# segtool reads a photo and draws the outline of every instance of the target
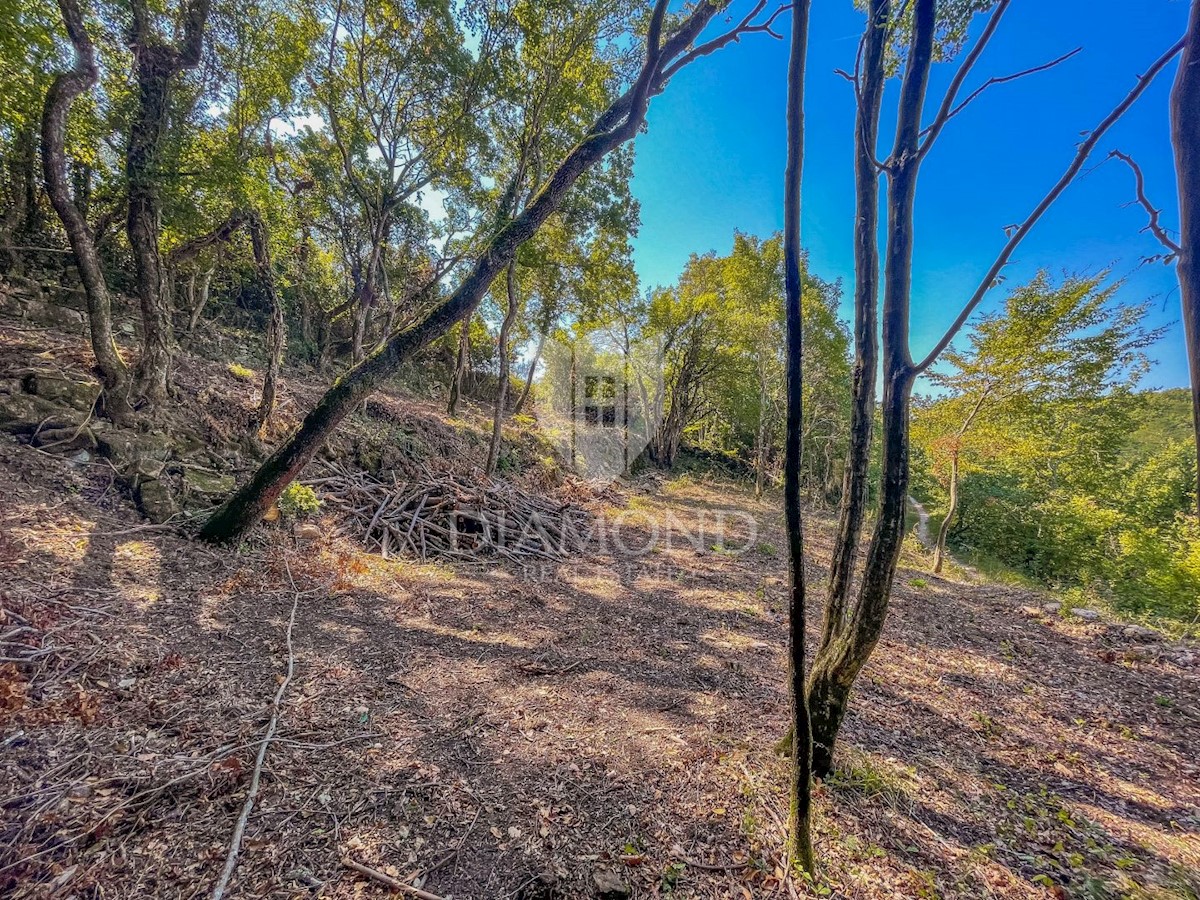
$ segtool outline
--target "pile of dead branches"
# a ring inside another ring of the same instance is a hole
[[[347,527],[370,549],[377,549],[386,559],[395,554],[416,557],[474,561],[494,557],[519,562],[563,559],[581,550],[590,529],[590,514],[578,505],[531,494],[501,480],[426,472],[413,480],[388,483],[370,474],[334,465],[327,474],[307,482],[319,492],[326,506],[340,510]]]

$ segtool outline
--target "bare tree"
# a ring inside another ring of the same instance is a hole
[[[859,106],[856,170],[859,204],[856,243],[857,279],[872,278],[879,244],[869,211],[861,205],[879,197],[874,182],[881,172],[888,181],[882,317],[877,319],[868,287],[856,286],[856,360],[851,447],[822,641],[813,663],[808,689],[814,744],[814,773],[821,777],[832,771],[834,747],[852,687],[882,634],[904,533],[909,473],[909,419],[913,384],[948,346],[997,281],[1018,246],[1078,175],[1097,144],[1183,46],[1181,41],[1162,55],[1107,117],[1083,139],[1066,171],[1021,224],[1010,230],[1008,240],[966,304],[927,356],[914,363],[909,338],[911,276],[914,243],[913,214],[919,168],[948,122],[963,111],[991,85],[1005,83],[1065,61],[1075,50],[1049,63],[1010,75],[991,79],[959,101],[959,93],[1012,1],[1000,0],[973,48],[965,55],[929,125],[921,125],[939,25],[937,0],[913,0],[899,17],[886,0],[871,0],[857,70],[851,76]],[[865,465],[874,400],[872,341],[880,324],[882,340],[882,468],[879,506],[854,604],[849,604],[849,592],[866,498]],[[910,22],[893,148],[886,160],[878,161],[871,134],[878,123],[877,97],[887,76],[886,58],[893,22]]]
[[[786,365],[787,400],[784,477],[784,504],[789,546],[789,691],[793,728],[791,797],[788,846],[790,859],[808,873],[814,873],[815,863],[811,832],[811,803],[813,743],[805,684],[806,646],[805,632],[806,606],[801,490],[803,407],[803,326],[802,305],[804,259],[801,247],[801,195],[804,148],[804,94],[810,0],[793,0],[786,115],[788,148],[785,181],[785,222],[784,229],[787,356]]]
[[[113,338],[110,298],[92,232],[69,190],[66,172],[65,141],[66,121],[73,100],[96,85],[98,74],[94,47],[84,25],[83,14],[76,0],[60,0],[59,5],[67,32],[76,53],[73,69],[57,76],[51,85],[44,104],[42,128],[42,157],[44,178],[48,196],[63,225],[74,254],[86,295],[92,348],[102,386],[105,413],[114,421],[127,422],[131,415],[128,397],[130,375]]]

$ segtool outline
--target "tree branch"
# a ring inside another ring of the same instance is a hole
[[[1137,200],[1146,212],[1148,217],[1148,229],[1170,253],[1168,261],[1179,255],[1181,248],[1167,233],[1160,223],[1161,210],[1156,209],[1149,200],[1145,191],[1145,181],[1143,173],[1140,167],[1132,157],[1118,150],[1114,150],[1109,154],[1109,158],[1116,158],[1124,162],[1130,167],[1134,174]]]
[[[1138,77],[1137,84],[1126,96],[1098,125],[1079,146],[1074,158],[1062,176],[1025,220],[1012,234],[999,255],[955,320],[932,350],[914,369],[918,374],[926,370],[947,347],[995,283],[1014,252],[1037,223],[1077,176],[1101,138],[1132,106],[1158,75],[1182,50],[1185,41],[1181,39],[1156,60],[1145,74]]]
[[[979,39],[969,52],[955,74],[944,96],[934,120],[922,133],[926,138],[917,155],[922,157],[927,154],[949,120],[955,113],[955,100],[965,81],[997,30],[1001,20],[1011,3],[1011,0],[1000,0]],[[962,108],[971,98],[957,108]]]
[[[700,57],[712,54],[731,43],[739,42],[742,35],[753,33],[764,33],[781,40],[783,36],[774,31],[772,27],[776,18],[784,12],[793,8],[791,3],[779,7],[763,22],[757,25],[751,23],[766,6],[768,0],[759,0],[746,16],[730,31],[711,40],[697,46],[670,65],[661,75],[662,84],[670,79],[677,71]]]
[[[946,122],[960,113],[991,86],[1010,82],[1034,74],[1049,70],[1068,60],[1082,51],[1082,47],[1077,47],[1052,61],[1005,76],[994,76],[974,91],[964,100],[946,114],[945,120],[931,124],[925,131],[931,135],[927,138],[922,153],[926,152],[936,137],[932,130],[936,126],[939,132]]]

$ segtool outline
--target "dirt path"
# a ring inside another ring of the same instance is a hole
[[[343,855],[455,899],[597,897],[599,880],[634,897],[787,897],[778,879],[786,768],[771,750],[787,719],[782,538],[777,510],[733,485],[678,482],[607,512],[610,541],[582,561],[525,571],[455,568],[368,556],[334,535],[306,545],[276,532],[234,551],[213,551],[161,532],[141,530],[98,468],[74,468],[4,441],[0,453],[0,585],[7,621],[29,621],[29,643],[49,650],[32,665],[0,667],[0,896],[206,897],[219,874],[285,661],[283,634],[298,590],[294,672],[229,896],[349,898],[387,894],[340,864]],[[855,695],[837,777],[820,789],[818,839],[827,881],[813,897],[1195,897],[1200,859],[1198,677],[1092,626],[1018,612],[1039,598],[1008,589],[970,586],[902,569],[887,634]],[[825,576],[830,523],[815,519],[809,526],[813,583]],[[722,546],[720,521],[734,533]]]
[[[922,547],[929,549],[932,547],[932,543],[929,526],[930,517],[923,504],[916,500],[913,496],[909,495],[908,500],[918,517],[918,521],[916,531],[916,536]]]

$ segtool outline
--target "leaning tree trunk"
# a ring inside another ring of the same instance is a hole
[[[945,516],[940,524],[935,545],[933,568],[933,573],[940,574],[943,567],[949,530],[958,507],[959,467],[959,449],[955,447],[952,451],[949,487],[949,502]]]
[[[67,184],[64,142],[67,116],[74,99],[95,85],[98,75],[93,46],[84,26],[83,16],[76,0],[58,0],[65,24],[76,53],[74,70],[57,75],[48,92],[43,109],[42,136],[43,171],[48,196],[66,231],[86,294],[91,342],[102,387],[105,415],[117,422],[126,422],[132,417],[128,400],[129,374],[113,338],[110,298],[93,237],[84,217],[70,195]]]
[[[1180,207],[1180,234],[1177,273],[1181,288],[1182,314],[1187,346],[1196,447],[1197,477],[1196,504],[1200,515],[1200,0],[1193,0],[1184,50],[1171,98],[1172,139],[1174,148]]]
[[[515,271],[515,260],[509,263],[506,276],[507,307],[498,338],[499,372],[499,379],[493,419],[493,425],[486,464],[485,473],[490,476],[495,473],[498,463],[508,392],[510,373],[509,348],[509,337],[519,309]]]
[[[544,329],[539,335],[538,341],[526,375],[522,392],[514,408],[514,415],[519,415],[523,410],[531,395],[537,367],[540,361],[546,337]]]
[[[806,653],[806,603],[801,492],[803,401],[803,331],[802,298],[801,191],[804,144],[804,115],[803,102],[810,0],[794,0],[786,114],[788,148],[785,178],[785,283],[787,350],[786,371],[787,399],[784,480],[784,504],[789,547],[789,648],[788,677],[791,706],[792,745],[788,853],[791,862],[810,874],[816,872],[812,836],[812,779],[813,743],[805,683]]]

